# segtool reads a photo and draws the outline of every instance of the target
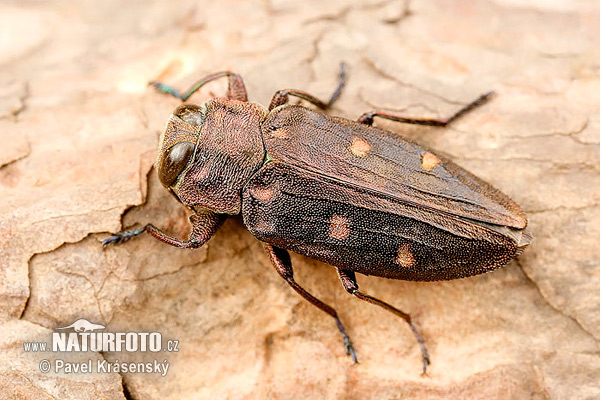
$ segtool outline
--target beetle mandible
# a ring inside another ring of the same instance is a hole
[[[493,270],[509,262],[531,242],[526,216],[515,202],[493,187],[452,162],[390,132],[372,126],[374,116],[405,123],[443,127],[487,100],[493,92],[484,94],[446,119],[417,119],[383,111],[369,111],[355,121],[335,117],[298,105],[288,105],[289,96],[295,96],[325,111],[338,98],[345,83],[345,68],[341,63],[338,87],[328,102],[323,102],[307,92],[289,89],[276,91],[268,108],[249,102],[243,80],[238,74],[226,71],[209,75],[198,81],[184,95],[158,81],[150,83],[161,91],[185,101],[208,82],[224,77],[229,80],[225,97],[213,98],[202,105],[184,104],[175,109],[162,136],[156,167],[160,181],[178,200],[192,210],[190,237],[185,241],[169,236],[151,224],[133,231],[117,233],[105,240],[104,244],[122,242],[145,231],[164,242],[180,248],[196,248],[205,244],[217,231],[228,215],[241,215],[250,233],[262,241],[277,272],[300,295],[333,318],[343,338],[346,351],[356,363],[356,354],[336,311],[301,287],[294,279],[289,250],[335,266],[344,289],[357,298],[391,311],[408,323],[421,348],[424,374],[430,359],[423,340],[408,314],[389,304],[359,290],[355,273],[395,279],[422,281],[446,280],[471,276]]]

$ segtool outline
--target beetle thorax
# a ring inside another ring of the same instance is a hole
[[[261,105],[221,98],[215,98],[206,103],[206,112],[197,142],[193,158],[190,164],[172,189],[181,202],[189,206],[205,208],[219,213],[236,214],[241,213],[241,194],[242,188],[263,163],[265,152],[260,132],[260,124],[267,112]]]

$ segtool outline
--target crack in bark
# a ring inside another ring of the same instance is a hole
[[[27,149],[25,153],[5,163],[0,165],[0,171],[1,171],[9,166],[22,160],[28,157],[31,153],[31,146],[29,142],[30,141],[26,141]]]
[[[69,244],[75,244],[83,242],[90,236],[101,232],[88,232],[88,234],[79,240],[74,242],[70,242],[64,241],[57,246],[47,251],[33,253],[27,260],[28,270],[28,295],[22,307],[19,319],[23,319],[28,308],[32,293],[31,282],[31,262],[35,256],[56,251],[62,247]],[[97,212],[109,212],[123,207],[121,206],[117,206],[106,209],[91,210],[81,213],[58,215],[46,218],[42,221],[33,222],[32,225],[44,223],[50,220],[63,218],[85,216]],[[140,207],[147,203],[147,192],[150,184],[148,175],[150,174],[153,168],[150,168],[146,174],[147,188],[145,195],[143,189],[143,183],[140,179],[139,188],[142,200],[141,204],[137,205],[127,205],[121,214],[121,227],[123,227],[123,219],[128,212],[135,207]],[[98,309],[99,314],[105,321],[106,319],[102,312],[98,295],[108,279],[109,274],[103,280],[98,291],[94,290],[94,296]],[[57,272],[67,275],[73,275],[84,279],[94,288],[94,286],[87,276],[70,271],[57,270]],[[176,273],[183,269],[183,267],[176,271],[168,272],[137,280],[138,281],[143,281],[155,278],[164,275]],[[141,174],[142,162],[142,156],[140,156],[140,176],[144,176]],[[126,281],[120,277],[113,271],[111,271],[118,279]],[[53,316],[46,314],[49,319],[53,319]]]
[[[21,113],[27,108],[27,101],[30,96],[30,90],[28,81],[21,82],[17,81],[16,84],[18,86],[15,94],[17,98],[18,103],[15,107],[10,109],[8,114],[0,116],[0,119],[9,119],[14,122],[18,122],[18,118]],[[14,96],[9,95],[7,98],[13,98]]]
[[[382,22],[392,25],[398,24],[413,14],[410,8],[411,2],[410,0],[406,0],[404,3],[404,6],[401,14],[395,17],[390,18],[382,19]],[[390,2],[385,2],[384,6],[385,5],[392,3],[392,1],[388,1]]]
[[[549,212],[566,211],[580,211],[588,209],[595,208],[600,206],[600,204],[593,203],[593,204],[582,206],[577,207],[573,207],[561,206],[553,208],[541,209],[525,210],[528,214],[532,214]]]
[[[87,283],[88,282],[93,292],[93,296],[98,310],[98,314],[102,317],[102,321],[108,321],[103,314],[98,297],[99,292],[95,288],[94,283],[86,275],[75,272],[58,269],[56,269],[57,272],[68,276],[72,276],[84,279]]]
[[[17,371],[13,371],[13,373],[23,379],[28,383],[30,387],[35,389],[36,391],[40,391],[49,399],[56,400],[57,398],[53,396],[46,390],[41,387],[34,384],[33,380],[28,377]],[[23,397],[17,395],[17,393],[14,393],[15,398],[32,398],[26,395]]]
[[[29,302],[31,298],[31,291],[32,293],[31,286],[31,268],[30,263],[31,257],[29,261],[28,259],[28,286],[27,284],[28,293],[27,297],[22,307],[21,313],[20,314],[18,318],[20,320],[24,319],[24,316],[27,309],[29,305]],[[28,321],[32,323],[34,322],[30,321]]]
[[[543,58],[554,59],[569,59],[576,58],[582,55],[582,53],[572,52],[574,53],[566,53],[568,52],[560,53],[544,53],[543,51],[539,51],[538,50],[537,55]]]
[[[31,265],[32,261],[36,256],[46,254],[57,251],[64,246],[71,244],[75,244],[80,243],[84,241],[90,236],[95,233],[89,233],[79,241],[71,242],[62,242],[57,246],[47,251],[33,253],[27,260],[28,272],[28,295],[24,303],[20,314],[18,319],[23,319],[28,321],[34,323],[34,322],[23,318],[28,308],[32,293],[31,282],[31,273],[32,269]],[[93,288],[94,286],[88,278],[82,275],[78,275],[75,273],[71,273],[71,275],[82,277],[88,281]],[[99,314],[102,315],[102,314],[97,297],[96,298],[97,293],[95,291],[94,295],[99,309]],[[50,315],[43,312],[43,310],[40,310],[41,313],[45,315],[50,319],[53,319],[54,317]],[[66,271],[57,270],[57,272],[68,274]]]
[[[421,108],[432,114],[433,118],[439,118],[438,110],[431,107],[425,103],[420,102],[418,103],[411,103],[405,106],[399,107],[392,107],[386,106],[385,109],[386,111],[401,113],[407,111],[414,108]],[[364,96],[362,92],[358,92],[358,97],[361,101],[371,108],[372,110],[381,109],[381,107],[379,107]],[[425,117],[421,114],[413,116],[416,118],[420,118]],[[436,127],[431,127],[422,126],[423,129],[431,129]],[[399,126],[406,125],[400,122],[396,122]],[[410,114],[407,115],[410,116]]]
[[[162,272],[142,278],[126,278],[122,277],[112,269],[110,275],[114,275],[118,279],[123,282],[144,282],[159,278],[164,276],[173,275],[177,274],[185,269],[188,269],[196,267],[205,261],[201,261],[191,264],[185,264],[180,266],[176,270],[170,271]]]
[[[120,372],[119,373],[120,377],[121,376],[122,389],[124,398],[127,400],[133,400],[134,398],[131,394],[131,393],[126,383],[124,373]]]
[[[105,209],[100,209],[88,210],[84,212],[80,213],[65,214],[57,215],[45,218],[42,220],[32,222],[31,225],[35,225],[47,222],[52,220],[64,218],[75,217],[79,217],[88,215],[92,213],[101,213],[108,212],[122,208],[122,206],[115,206]],[[75,242],[63,242],[52,250],[46,251],[39,253],[35,253],[32,255],[45,253],[56,250],[60,247],[65,244],[72,243],[77,243],[84,239],[85,237]],[[102,233],[103,231],[99,232],[88,232],[87,236],[94,233]],[[130,207],[129,205],[125,207]]]
[[[576,140],[572,136],[582,133],[587,127],[588,122],[587,121],[579,128],[573,131],[551,131],[540,133],[533,134],[529,135],[501,135],[504,137],[514,139],[546,138],[556,136],[568,137]],[[471,134],[472,132],[462,130],[453,128],[454,131],[465,134]],[[584,141],[583,145],[588,145],[591,143],[585,143]]]
[[[580,144],[585,145],[595,145],[592,143],[586,143],[575,137],[577,135],[585,131],[589,124],[589,116],[586,116],[585,120],[580,127],[572,131],[561,131],[557,130],[546,132],[528,135],[503,135],[503,137],[510,138],[524,139],[537,138],[545,138],[553,136],[558,136],[567,137],[575,141]],[[460,132],[467,133],[459,130],[456,131]]]
[[[29,322],[34,323],[36,322],[23,318],[28,308],[32,293],[31,281],[32,261],[36,256],[51,253],[69,244],[74,244],[82,242],[88,238],[92,234],[88,234],[78,242],[64,242],[53,249],[43,252],[35,253],[27,260],[28,268],[28,295],[23,306],[19,319],[28,321]],[[99,315],[105,320],[107,319],[103,315],[98,297],[98,291],[94,290],[95,285],[93,283],[86,275],[59,269],[55,269],[56,272],[66,275],[76,276],[74,277],[82,278],[89,283],[93,291],[93,296],[97,306]],[[46,313],[42,310],[38,310],[49,319],[54,319],[55,317]]]
[[[317,34],[316,38],[312,40],[312,52],[308,55],[304,61],[307,65],[311,66],[310,72],[311,70],[311,75],[310,79],[309,84],[316,79],[316,75],[315,70],[313,64],[315,60],[318,56],[320,52],[319,50],[319,46],[324,36],[323,30]]]
[[[17,109],[13,110],[11,110],[13,116],[15,120],[18,120],[19,115],[24,111],[27,109],[27,100],[29,99],[30,95],[30,86],[28,81],[26,81],[23,85],[23,92],[21,96],[19,96],[19,99],[20,105]]]
[[[52,249],[42,252],[36,252],[30,255],[27,261],[28,269],[28,294],[18,319],[22,319],[28,308],[32,293],[31,282],[31,262],[36,255],[53,252],[68,244],[74,244],[83,242],[91,235],[103,232],[87,232],[89,233],[78,241],[72,242],[64,241]],[[50,220],[63,218],[85,216],[90,214],[100,212],[100,213],[109,212],[123,207],[121,206],[116,206],[107,209],[93,210],[89,210],[83,213],[58,215],[46,218],[44,220],[34,222],[30,225],[33,225],[46,222]],[[152,166],[146,174],[146,194],[143,189],[144,186],[140,178],[139,186],[142,202],[139,206],[145,205],[147,198],[147,194],[150,182],[148,176],[151,172],[153,168]],[[121,223],[121,228],[123,225],[123,219],[127,212],[136,205],[126,205],[120,217]],[[30,154],[31,149],[28,142],[28,151],[26,155],[1,166],[0,170],[5,167],[26,157]],[[98,308],[99,315],[105,320],[97,296],[99,292],[94,291],[94,295]],[[141,170],[143,163],[141,154],[139,162],[140,166],[139,175],[142,176]],[[88,281],[93,288],[94,286],[85,275],[71,274],[82,277]],[[140,118],[142,125],[147,125],[147,121],[144,123],[144,117],[147,118],[147,114],[143,114],[144,116]],[[103,288],[107,278],[105,278],[101,284],[100,288]],[[67,273],[64,271],[57,271],[63,273]],[[52,318],[49,314],[48,317]]]
[[[366,65],[373,71],[377,74],[387,79],[395,82],[402,86],[416,90],[422,93],[426,94],[444,102],[455,105],[463,106],[467,103],[461,101],[449,99],[435,92],[425,89],[413,84],[405,82],[390,74],[386,72],[376,65],[375,62],[368,57],[364,55],[362,58]]]
[[[303,25],[308,25],[319,22],[323,21],[332,22],[330,21],[338,22],[342,22],[345,18],[352,8],[350,7],[345,7],[336,13],[320,15],[316,17],[307,19],[303,23]]]
[[[530,276],[527,273],[523,267],[518,257],[515,261],[518,266],[527,280],[534,286],[536,290],[547,305],[552,309],[564,317],[572,321],[586,334],[593,340],[597,343],[600,343],[600,338],[596,338],[596,337],[593,333],[589,331],[579,322],[577,318],[568,314],[556,306],[546,297],[541,289],[535,280]],[[578,352],[575,354],[590,354],[590,352]],[[598,355],[598,351],[591,353],[593,355]]]
[[[122,277],[112,269],[101,282],[100,286],[96,289],[94,284],[87,275],[71,271],[60,269],[55,269],[55,271],[64,275],[71,276],[84,279],[89,284],[92,289],[95,302],[97,307],[98,313],[103,321],[109,321],[102,311],[101,302],[98,297],[102,291],[108,279],[111,275],[124,282],[144,282],[165,276],[177,274],[185,269],[196,267],[204,261],[200,261],[195,263],[182,265],[176,270],[158,273],[147,277],[141,278],[129,279]],[[90,233],[79,241],[75,242],[65,242],[53,249],[46,252],[36,253],[29,258],[28,263],[28,290],[29,294],[18,318],[48,329],[52,329],[29,319],[23,318],[28,308],[32,293],[31,282],[31,262],[35,256],[53,252],[56,251],[62,247],[70,244],[75,245],[84,241],[95,233]],[[50,320],[54,320],[55,316],[47,313],[40,309],[38,312]]]
[[[488,162],[510,162],[521,161],[539,163],[554,163],[555,161],[551,159],[539,159],[528,157],[503,157],[498,158],[480,157],[461,156],[457,155],[451,155],[453,160],[475,161]]]
[[[596,171],[598,167],[595,163],[575,162],[571,163],[565,162],[558,162],[552,159],[538,159],[530,157],[499,157],[495,158],[483,157],[476,157],[457,155],[452,153],[442,152],[438,150],[436,152],[447,157],[456,162],[459,161],[473,161],[487,163],[504,162],[502,163],[525,162],[543,164],[550,164],[550,166],[558,170],[564,170],[569,167],[572,170],[580,171],[592,169],[592,170]]]
[[[537,94],[537,95],[551,97],[549,96],[563,95],[567,91],[569,86],[573,80],[572,78],[568,85],[567,83],[564,88],[560,90],[545,90],[526,84],[516,83],[504,82],[504,86],[511,88],[519,88],[529,90]]]

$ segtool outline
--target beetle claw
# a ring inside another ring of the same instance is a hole
[[[356,354],[354,349],[352,345],[348,336],[345,336],[344,339],[344,343],[346,354],[351,356],[353,360],[354,364],[357,364],[358,362]]]
[[[358,363],[357,357],[355,351],[353,347],[350,339],[348,335],[346,334],[345,329],[341,323],[341,322],[337,316],[335,318],[337,326],[339,330],[342,335],[344,341],[344,345],[346,354],[351,356],[355,364]]]

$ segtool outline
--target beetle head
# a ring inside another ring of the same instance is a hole
[[[185,104],[180,106],[174,111],[167,124],[165,131],[161,136],[161,146],[156,165],[159,179],[166,188],[171,189],[180,179],[187,168],[191,165],[191,161],[195,152],[201,129],[206,115],[206,108],[189,104]]]
[[[161,139],[160,151],[156,166],[160,181],[182,203],[194,209],[201,208],[224,214],[239,214],[241,209],[241,192],[244,185],[262,164],[265,158],[265,153],[260,132],[260,123],[268,113],[262,106],[250,103],[223,98],[215,98],[200,106],[186,104],[178,107],[168,121],[165,132]]]

